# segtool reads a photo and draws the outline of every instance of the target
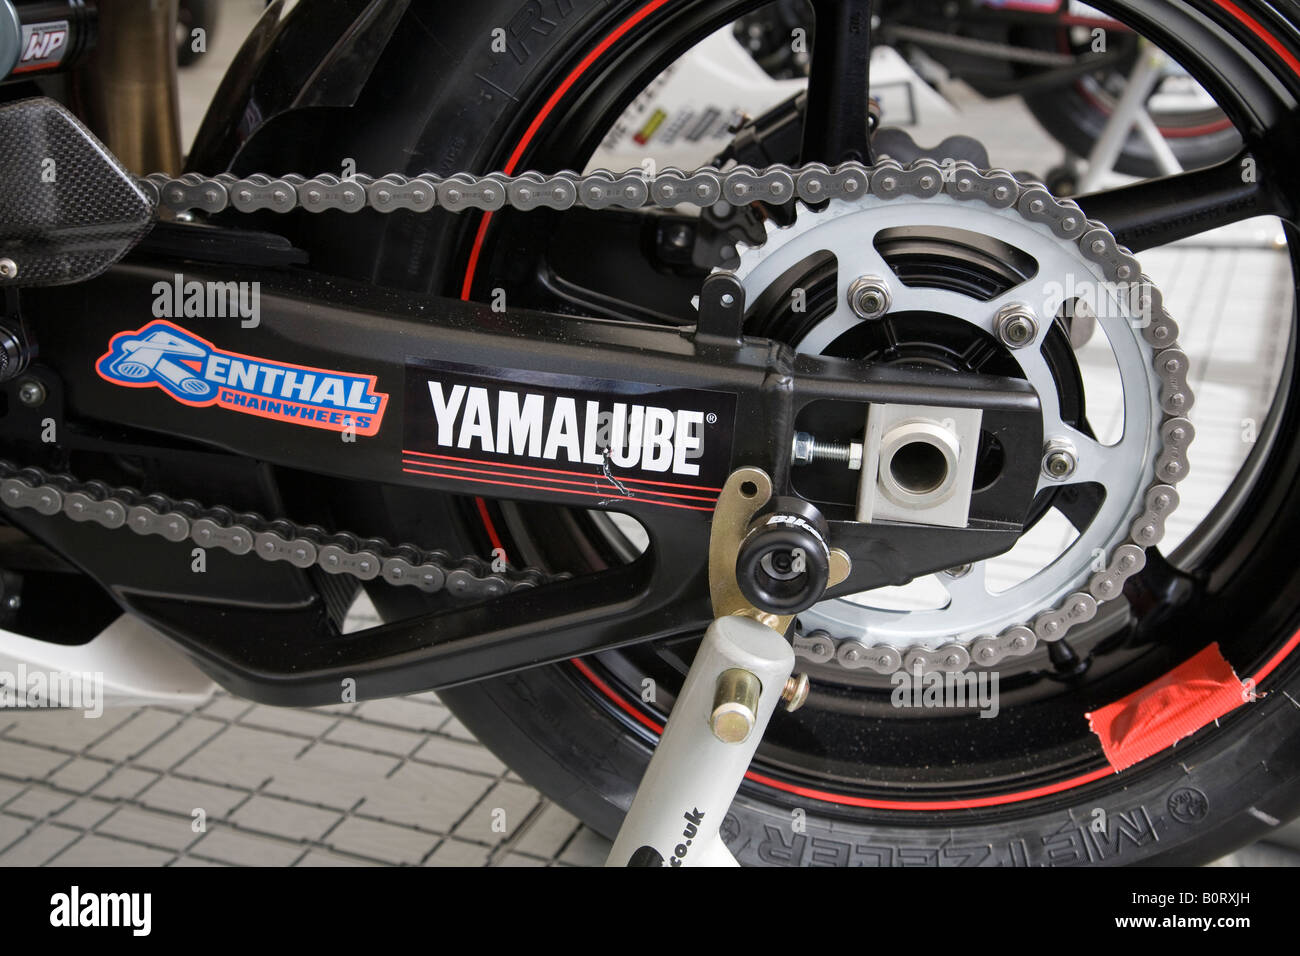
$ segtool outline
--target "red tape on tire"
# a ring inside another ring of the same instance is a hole
[[[1107,760],[1115,771],[1123,770],[1173,745],[1253,698],[1251,688],[1240,680],[1214,643],[1171,671],[1142,688],[1087,715],[1091,730],[1098,736]]]

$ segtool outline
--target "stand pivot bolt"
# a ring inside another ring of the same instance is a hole
[[[761,691],[761,682],[752,672],[739,668],[732,668],[722,672],[717,682],[710,722],[714,735],[725,743],[741,743],[748,737],[757,720],[757,708]]]
[[[782,693],[782,699],[786,704],[786,711],[791,712],[798,710],[807,700],[810,689],[809,679],[806,674],[796,674],[788,678]]]

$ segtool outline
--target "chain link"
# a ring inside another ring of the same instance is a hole
[[[1055,198],[1042,183],[1023,181],[1006,170],[982,170],[965,161],[941,164],[925,158],[906,165],[887,159],[869,167],[859,163],[751,168],[611,172],[492,174],[350,176],[251,176],[149,175],[139,183],[157,205],[174,213],[271,210],[413,212],[586,207],[592,209],[763,202],[781,204],[797,198],[813,204],[838,199],[948,196],[1017,212],[1028,221],[1046,226],[1059,241],[1072,244],[1110,280],[1132,292],[1131,301],[1145,320],[1141,333],[1160,381],[1161,443],[1141,512],[1131,521],[1129,539],[1116,547],[1086,585],[1034,619],[964,643],[954,641],[936,648],[914,647],[902,652],[888,644],[871,645],[818,631],[794,637],[795,653],[807,660],[891,674],[900,668],[959,672],[973,663],[985,667],[1032,652],[1039,642],[1058,642],[1071,628],[1094,618],[1099,604],[1121,595],[1124,582],[1145,567],[1145,551],[1162,540],[1166,520],[1179,501],[1174,485],[1189,473],[1186,451],[1195,431],[1186,416],[1194,400],[1187,381],[1188,358],[1177,346],[1178,327],[1164,309],[1162,296],[1131,254],[1103,224],[1088,219],[1076,202]],[[486,595],[540,583],[539,571],[486,574],[476,558],[452,566],[440,551],[411,556],[399,548],[366,549],[352,536],[329,536],[307,529],[233,515],[221,509],[190,518],[182,504],[154,510],[119,491],[94,497],[89,485],[64,493],[56,480],[23,478],[27,470],[0,480],[0,499],[15,506],[62,511],[75,520],[92,520],[144,534],[181,535],[231,550],[368,579],[381,574],[392,583]]]
[[[407,545],[394,546],[378,538],[364,539],[349,533],[330,533],[318,526],[301,526],[283,519],[269,520],[255,513],[238,513],[226,507],[205,507],[192,500],[176,500],[157,493],[146,495],[130,488],[114,487],[99,481],[80,482],[68,475],[54,475],[35,467],[20,468],[0,459],[0,502],[13,509],[31,509],[46,517],[61,514],[77,522],[92,522],[113,530],[125,528],[140,536],[158,536],[175,544],[188,540],[205,549],[221,549],[236,555],[253,555],[270,562],[284,561],[300,569],[316,567],[329,574],[345,574],[363,581],[381,578],[392,585],[412,586],[429,593],[445,591],[463,599],[485,599],[532,587],[556,578],[534,569],[494,571],[490,563],[473,555],[454,560],[446,551],[426,551]]]

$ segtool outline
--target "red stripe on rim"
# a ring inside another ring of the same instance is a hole
[[[1214,0],[1214,3],[1242,23],[1258,37],[1285,62],[1296,75],[1300,77],[1300,61],[1286,49],[1284,45],[1271,34],[1267,29],[1229,0]]]
[[[1026,801],[1067,791],[1104,778],[1115,772],[1108,765],[1066,780],[1013,793],[961,800],[932,800],[902,801],[859,797],[803,787],[750,771],[744,776],[753,782],[799,796],[833,804],[883,810],[926,811],[960,810],[997,806]],[[511,175],[542,124],[581,75],[631,29],[669,1],[651,0],[604,38],[575,68],[548,99],[512,152],[503,171]],[[663,727],[622,696],[581,659],[573,658],[568,662],[603,695],[621,710],[656,734],[662,734]],[[1228,0],[1212,0],[1257,35],[1300,77],[1300,62],[1260,24]],[[461,292],[461,299],[469,300],[477,265],[492,216],[488,211],[481,219],[469,257]],[[1299,631],[1253,676],[1256,686],[1300,645]],[[494,547],[500,547],[500,540],[483,498],[477,498],[478,509]]]
[[[580,61],[547,100],[527,128],[523,136],[512,152],[503,169],[505,174],[511,175],[538,131],[554,109],[580,77],[620,39],[634,27],[658,9],[666,5],[670,0],[651,0],[617,27]],[[479,257],[492,217],[492,212],[486,212],[481,219],[470,254],[461,292],[461,299],[469,300]]]
[[[583,676],[610,700],[626,713],[658,735],[662,735],[665,726],[657,722],[625,700],[588,665],[580,659],[574,658],[569,661]]]
[[[1250,678],[1256,687],[1288,656],[1300,645],[1300,631],[1297,631],[1283,647]]]
[[[795,795],[828,803],[871,809],[911,811],[940,811],[985,808],[1027,801],[1064,792],[1099,780],[1118,772],[1106,766],[1063,781],[1013,793],[961,800],[890,800],[839,794],[798,785],[750,771],[744,777],[750,781]],[[636,708],[596,674],[585,662],[575,658],[570,661],[600,692],[621,709],[658,734],[662,734],[663,727]],[[1300,645],[1300,630],[1251,678],[1256,686]]]

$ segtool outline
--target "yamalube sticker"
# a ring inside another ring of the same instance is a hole
[[[99,376],[112,384],[138,388],[158,388],[180,403],[198,407],[217,405],[237,412],[340,432],[351,429],[358,435],[375,435],[380,427],[389,395],[376,391],[376,377],[274,361],[224,350],[171,322],[157,320],[139,330],[114,335],[108,351],[95,363]]]
[[[689,510],[712,511],[729,470],[736,397],[732,393],[556,374],[462,367],[439,363],[408,363],[405,396],[403,472],[491,487],[504,498],[515,488],[611,502],[623,500]]]

